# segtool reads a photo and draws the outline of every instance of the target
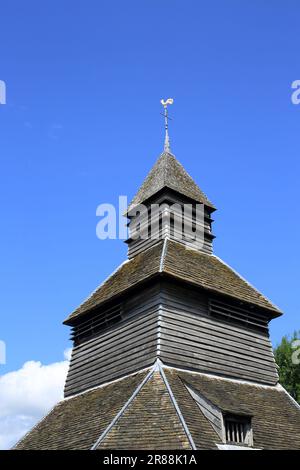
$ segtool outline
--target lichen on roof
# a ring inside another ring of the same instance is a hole
[[[215,207],[179,162],[172,153],[163,152],[154,165],[135,196],[129,205],[128,210],[129,211],[137,205],[142,203],[164,188],[169,188],[200,203],[204,204],[212,209],[215,209]]]
[[[208,290],[240,300],[269,310],[276,316],[280,315],[281,311],[256,289],[247,282],[232,269],[218,258],[192,249],[188,249],[180,243],[167,239],[166,249],[163,249],[164,243],[161,239],[157,244],[141,253],[121,266],[84,302],[65,320],[65,324],[71,324],[73,320],[92,309],[113,298],[120,295],[157,275],[168,276]]]
[[[120,380],[94,389],[62,401],[14,447],[18,450],[87,450],[93,448],[99,442],[97,449],[190,449],[187,431],[193,440],[196,449],[217,449],[217,445],[222,443],[220,438],[185,386],[190,386],[224,413],[250,415],[255,448],[268,450],[275,449],[300,449],[300,409],[281,386],[265,386],[203,374],[177,370],[169,367],[164,369],[165,378],[153,368],[149,380],[143,384],[146,371],[127,376]],[[98,438],[105,436],[100,442]]]

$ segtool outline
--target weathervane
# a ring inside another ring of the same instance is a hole
[[[171,98],[166,99],[168,100],[163,100],[163,99],[160,101],[164,108],[165,128],[165,136],[164,151],[168,153],[170,153],[170,144],[168,130],[168,120],[170,119],[168,116],[168,110],[167,106],[173,104],[174,100]]]

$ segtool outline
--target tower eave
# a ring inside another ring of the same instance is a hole
[[[215,256],[202,253],[189,249],[174,241],[166,240],[166,246],[164,250],[164,241],[160,241],[155,245],[119,267],[90,297],[71,313],[64,323],[68,325],[88,311],[114,298],[147,280],[151,279],[156,275],[162,273],[202,288],[206,290],[211,291],[252,304],[267,310],[275,317],[281,315],[282,311],[264,296],[230,267]]]

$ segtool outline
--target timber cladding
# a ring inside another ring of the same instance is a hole
[[[122,318],[118,323],[95,334],[83,341],[73,348],[70,365],[65,387],[65,396],[69,396],[83,391],[149,366],[154,363],[157,355],[157,344],[159,302],[158,286],[135,296],[122,303]]]
[[[165,364],[191,369],[250,380],[273,385],[277,383],[278,376],[271,345],[268,335],[264,332],[255,331],[237,324],[223,321],[210,316],[208,309],[208,299],[205,294],[193,296],[191,291],[165,283],[162,293],[161,330],[161,350],[160,355]]]
[[[278,377],[271,346],[267,331],[254,330],[247,326],[217,318],[210,314],[209,308],[210,298],[205,291],[164,281],[159,281],[122,301],[120,321],[111,326],[105,326],[105,322],[100,323],[104,327],[95,333],[92,325],[90,337],[85,326],[86,337],[74,346],[65,388],[65,396],[73,395],[149,366],[159,357],[168,365],[184,368],[273,385],[277,383]],[[98,316],[105,315],[105,309],[102,309]],[[111,307],[107,307],[108,313],[115,310]]]

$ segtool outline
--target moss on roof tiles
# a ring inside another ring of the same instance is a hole
[[[92,309],[115,296],[120,294],[140,283],[153,275],[159,271],[160,261],[162,253],[163,243],[161,240],[157,245],[138,255],[131,260],[123,264],[102,284],[92,293],[90,297],[77,308],[71,314],[65,321],[66,324],[78,317],[80,315]]]
[[[198,418],[196,408],[192,406],[186,390],[185,383],[191,386],[225,413],[230,412],[234,414],[248,415],[252,417],[254,447],[261,449],[300,449],[300,410],[283,389],[277,386],[261,386],[249,383],[219,378],[203,374],[198,374],[168,369],[166,375],[184,418],[198,449],[210,449],[218,442]]]
[[[84,393],[69,399],[64,400],[56,405],[51,412],[18,443],[15,448],[18,450],[57,450],[72,450],[79,449],[86,450],[90,449],[123,406],[144,378],[147,372],[141,372],[124,379]]]
[[[166,368],[165,373],[182,417],[192,437],[197,449],[216,449],[221,440],[188,391],[185,385],[189,385],[225,413],[242,414],[251,416],[253,429],[254,447],[261,449],[300,449],[300,409],[280,386],[264,386],[185,371]],[[78,449],[87,450],[91,448],[121,410],[148,373],[144,371],[61,402],[15,446],[16,450],[49,450]],[[140,390],[100,443],[99,449],[188,449],[190,445],[180,420],[159,372],[154,372],[152,376]]]
[[[100,450],[107,449],[133,449],[137,450],[176,449],[192,449],[178,416],[167,389],[159,372],[154,372],[151,378],[144,386],[118,421],[113,427],[98,447]]]
[[[215,210],[214,206],[178,161],[172,154],[163,152],[151,170],[137,193],[128,207],[128,212],[135,206],[142,203],[165,187],[176,191],[198,202],[203,203]]]
[[[163,251],[163,241],[143,252],[124,264],[115,272],[84,302],[65,320],[66,325],[70,323],[81,315],[109,300],[124,293],[134,287],[160,273],[160,268],[162,265],[162,275],[167,275],[205,289],[224,295],[267,309],[277,315],[282,312],[257,290],[248,283],[233,270],[215,256],[206,254],[193,249],[188,249],[180,243],[168,240],[167,249]]]
[[[188,249],[180,243],[170,241],[168,243],[164,263],[164,272],[183,280],[224,295],[228,295],[242,301],[257,305],[257,306],[281,313],[279,309],[274,305],[256,289],[247,282],[232,269],[218,258],[214,256],[203,253],[193,249]]]

